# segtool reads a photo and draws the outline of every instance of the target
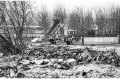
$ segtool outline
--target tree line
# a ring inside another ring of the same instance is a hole
[[[61,5],[57,5],[57,6],[53,12],[52,15],[49,11],[48,12],[46,8],[43,8],[44,10],[39,11],[37,16],[38,25],[48,28],[51,26],[51,23],[54,18],[59,18],[61,21],[61,23],[67,24],[70,29],[72,29],[80,31],[81,34],[85,36],[95,36],[94,31],[95,33],[94,29],[95,30],[94,28],[96,27],[98,28],[97,30],[98,34],[97,32],[96,36],[117,36],[119,33],[119,25],[120,11],[120,7],[116,6],[110,7],[110,8],[106,10],[107,9],[101,9],[84,11],[82,8],[77,7],[70,12],[68,13],[66,9]],[[95,14],[93,17],[93,10]]]
[[[54,18],[59,18],[62,24],[67,24],[70,29],[78,30],[82,36],[82,37],[87,36],[115,36],[120,35],[120,8],[119,6],[115,6],[111,7],[108,9],[100,9],[94,10],[95,16],[93,16],[93,12],[92,10],[84,11],[83,8],[77,7],[70,12],[68,12],[61,4],[57,5],[53,12],[54,13],[49,12],[46,6],[42,6],[41,10],[37,12],[37,14],[33,11],[33,7],[32,7],[30,2],[28,1],[0,1],[0,28],[3,29],[3,34],[1,34],[8,42],[16,48],[18,48],[21,52],[25,47],[26,43],[24,39],[30,31],[29,30],[24,28],[29,28],[30,26],[35,25],[42,26],[44,29],[44,34],[46,35],[47,32],[51,27]],[[96,34],[94,27],[96,27],[95,26],[98,27],[97,32]],[[10,26],[11,28],[11,29],[9,28]],[[120,39],[119,41],[120,44]],[[120,36],[118,37],[120,38]]]
[[[79,7],[74,8],[71,12],[69,12],[61,5],[57,5],[57,6],[51,15],[50,14],[50,13],[45,7],[44,10],[38,12],[38,16],[38,17],[36,18],[40,18],[38,21],[44,21],[46,20],[41,19],[43,18],[49,21],[46,21],[47,23],[42,23],[38,22],[38,23],[43,24],[44,27],[48,27],[49,28],[51,23],[49,22],[51,22],[53,18],[59,18],[61,22],[61,23],[66,24],[67,24],[69,28],[74,30],[78,30],[80,35],[84,38],[84,36],[90,36],[91,38],[91,36],[95,37],[93,36],[104,37],[115,37],[120,35],[120,7],[118,6],[114,6],[107,8],[102,8],[104,9],[99,8],[95,10],[92,10],[84,11],[84,9]],[[40,17],[39,15],[41,15],[42,16]],[[44,16],[47,15],[47,17]],[[94,11],[94,16],[93,14]],[[42,15],[40,14],[41,13],[42,13]],[[47,24],[49,25],[44,25]],[[45,13],[46,11],[46,15]],[[120,39],[120,37],[118,38]],[[119,41],[120,44],[120,40]]]

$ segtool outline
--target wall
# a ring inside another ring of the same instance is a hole
[[[118,37],[85,37],[84,40],[85,44],[111,44],[118,43]]]

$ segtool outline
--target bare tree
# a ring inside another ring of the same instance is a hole
[[[94,30],[93,31],[94,21],[92,16],[92,12],[91,11],[87,11],[86,15],[84,16],[85,18],[84,25],[86,34],[85,32],[86,36],[89,31],[93,32]]]
[[[104,34],[104,30],[106,26],[107,22],[107,19],[105,14],[100,8],[96,13],[96,18],[95,22],[98,27],[98,33],[99,35],[103,35]]]
[[[63,7],[62,6],[60,3],[59,6],[58,4],[54,11],[53,16],[55,18],[60,19],[61,23],[62,23],[66,22],[67,18],[67,16],[66,9]]]
[[[3,18],[1,18],[3,30],[4,34],[3,32],[5,38],[7,38],[5,39],[11,43],[9,44],[11,44],[21,52],[17,52],[16,50],[14,50],[14,54],[22,52],[23,49],[25,45],[24,37],[27,35],[25,35],[27,32],[26,26],[27,28],[30,24],[32,20],[32,13],[31,8],[29,2],[23,1],[6,1],[4,2],[0,2],[0,7],[1,5],[0,9],[1,17]]]
[[[105,32],[106,36],[117,36],[116,26],[113,20],[111,15],[112,13],[111,14],[112,10],[110,9],[109,11],[109,9],[106,11],[110,13],[107,13],[106,18],[106,25],[104,29],[105,29]]]
[[[41,12],[40,10],[37,14],[37,21],[38,25],[43,27],[44,29],[44,31],[45,37],[48,30],[50,28],[51,20],[50,22],[51,18],[50,13],[48,12],[46,7],[44,6],[43,5]]]
[[[120,43],[120,7],[112,7],[111,10],[110,14],[111,18],[111,25],[113,26],[113,30],[118,33],[119,38],[118,42]]]
[[[84,11],[80,8],[76,8],[71,14],[70,12],[69,20],[69,24],[70,28],[75,29],[73,30],[78,30],[82,37],[82,43],[84,46],[84,42],[85,28],[85,22],[84,24],[85,20],[83,12]]]

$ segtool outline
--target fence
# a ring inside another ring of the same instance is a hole
[[[113,44],[118,43],[118,37],[85,37],[84,40],[85,44]]]
[[[117,44],[118,42],[118,37],[84,37],[84,43],[87,44]],[[29,34],[28,33],[27,38],[24,38],[28,41],[29,41],[33,39],[34,38],[43,36],[43,34],[39,34],[35,33],[37,34]]]

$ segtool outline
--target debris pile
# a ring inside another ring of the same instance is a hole
[[[14,77],[18,78],[29,77],[35,78],[33,77],[40,78],[44,78],[48,77],[53,78],[58,78],[65,77],[69,78],[76,77],[76,78],[83,77],[88,78],[95,77],[99,78],[106,77],[117,77],[114,75],[117,75],[119,77],[117,73],[118,71],[113,70],[120,67],[120,58],[116,51],[114,50],[116,49],[103,49],[102,51],[102,47],[88,46],[81,46],[77,47],[71,46],[60,46],[50,45],[46,45],[44,46],[38,46],[31,48],[31,47],[25,50],[24,55],[18,55],[7,57],[1,56],[0,61],[0,77]],[[113,69],[108,69],[111,68]],[[106,67],[103,67],[104,66]]]

